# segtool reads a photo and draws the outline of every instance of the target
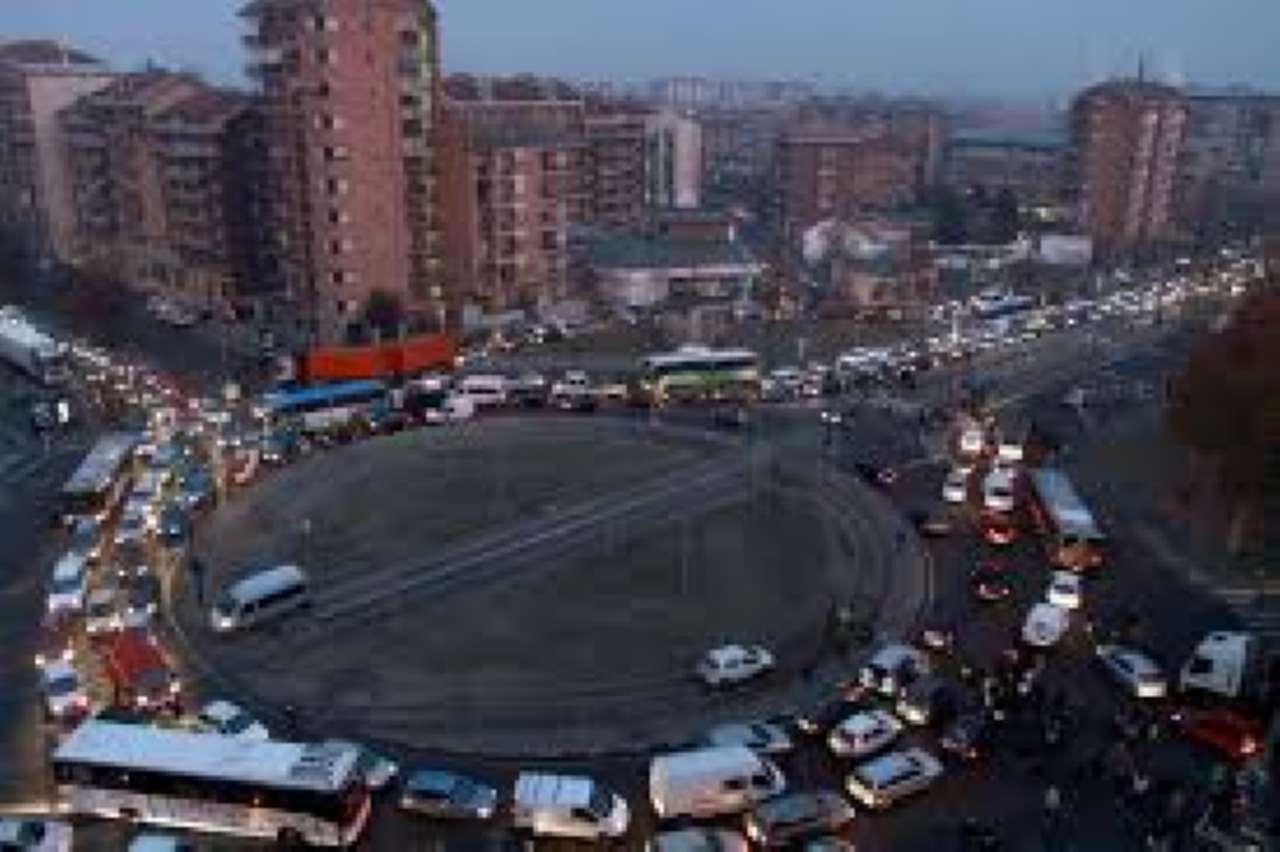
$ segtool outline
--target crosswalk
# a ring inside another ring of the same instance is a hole
[[[1267,637],[1280,638],[1280,588],[1271,588],[1261,591],[1257,588],[1241,587],[1214,588],[1213,594],[1225,603],[1235,613],[1244,629]]]

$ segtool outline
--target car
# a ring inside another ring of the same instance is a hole
[[[810,736],[825,736],[839,723],[864,708],[862,699],[841,695],[829,698],[825,698],[796,713],[793,720],[797,731]]]
[[[1012,586],[1007,576],[1007,572],[997,563],[988,561],[976,568],[970,576],[970,588],[978,599],[985,602],[995,602],[1007,599],[1012,593]]]
[[[962,504],[968,500],[968,474],[960,469],[951,469],[944,480],[941,494],[943,501],[953,504]]]
[[[102,532],[101,523],[94,517],[85,516],[77,518],[72,527],[70,536],[69,549],[82,553],[87,562],[94,563],[100,558],[102,549]]]
[[[842,831],[852,823],[855,815],[853,807],[836,792],[828,790],[787,794],[765,801],[757,806],[743,818],[746,834],[754,844],[764,849],[791,848],[799,841],[812,836]]]
[[[498,802],[498,791],[494,787],[462,774],[440,769],[418,769],[408,774],[404,779],[398,806],[403,810],[435,818],[488,820],[494,816]]]
[[[223,700],[215,700],[205,705],[197,714],[197,722],[203,730],[247,741],[266,741],[271,738],[268,729],[237,704]]]
[[[103,635],[121,629],[123,625],[123,615],[120,591],[112,587],[99,587],[90,592],[86,600],[84,616],[85,632],[91,636]]]
[[[0,849],[16,852],[68,852],[72,849],[73,829],[70,824],[59,821],[20,817],[0,818]]]
[[[130,512],[127,508],[117,522],[113,540],[117,546],[123,546],[142,543],[149,531],[149,524],[145,516],[140,512]]]
[[[1047,602],[1066,610],[1077,610],[1083,605],[1083,582],[1081,576],[1073,572],[1063,571],[1056,571],[1052,574],[1046,593]]]
[[[123,616],[124,624],[127,628],[145,626],[158,610],[160,591],[159,579],[153,574],[146,570],[144,565],[144,570],[129,577],[125,589],[125,600]]]
[[[868,689],[889,697],[895,696],[905,685],[921,675],[929,673],[932,668],[928,654],[913,646],[897,642],[880,647],[859,671],[859,682]]]
[[[753,721],[741,723],[727,723],[718,725],[710,729],[706,736],[706,745],[714,747],[735,746],[742,745],[760,754],[773,755],[789,752],[793,746],[793,742],[783,727],[774,723]]]
[[[1002,546],[1013,543],[1018,537],[1018,527],[1007,513],[984,511],[977,522],[981,536],[991,545]]]
[[[76,650],[74,641],[75,625],[72,621],[62,620],[57,622],[42,624],[37,629],[37,650],[33,657],[35,663],[39,668],[51,661],[59,660],[70,663],[76,659]]]
[[[171,503],[161,511],[157,525],[157,535],[165,543],[170,545],[179,544],[186,539],[189,529],[189,521],[186,513],[177,503]]]
[[[848,717],[833,728],[827,737],[827,747],[838,758],[862,758],[881,750],[894,742],[904,729],[903,723],[887,711],[880,709],[871,709],[858,712]]]
[[[953,521],[947,514],[939,513],[932,513],[925,511],[916,511],[909,514],[909,518],[918,531],[924,536],[935,538],[947,537],[953,530]]]
[[[343,740],[330,740],[325,744],[340,748],[355,750],[359,755],[356,765],[364,780],[365,786],[369,789],[375,791],[384,789],[395,779],[399,772],[399,767],[396,762],[359,743]]]
[[[955,716],[961,704],[961,696],[958,689],[952,683],[940,677],[931,675],[920,678],[908,685],[901,693],[895,706],[898,716],[910,724],[919,726],[944,724]]]
[[[949,653],[954,649],[956,640],[956,630],[953,624],[946,618],[936,617],[924,623],[918,634],[918,643],[923,647],[941,654]]]
[[[72,664],[62,659],[55,659],[44,662],[40,667],[42,689],[45,701],[45,710],[47,718],[60,722],[74,721],[86,715],[89,709],[89,699],[81,687],[79,676]]]
[[[664,831],[657,834],[646,844],[646,852],[749,852],[750,846],[746,838],[738,832],[719,828],[686,828],[670,831]]]
[[[1266,737],[1265,727],[1258,721],[1226,708],[1198,708],[1186,707],[1175,712],[1169,717],[1175,729],[1184,738],[1204,746],[1233,761],[1243,761],[1255,758],[1263,747]]]
[[[730,644],[708,650],[694,670],[698,678],[708,687],[718,687],[741,683],[758,677],[770,671],[775,665],[775,659],[771,652],[761,646],[746,646],[738,644]]]
[[[1157,699],[1165,697],[1168,691],[1167,681],[1159,665],[1143,652],[1132,648],[1115,644],[1104,643],[1097,646],[1095,656],[1102,668],[1128,692],[1132,697],[1140,699]]]
[[[873,810],[882,810],[908,796],[922,792],[932,786],[943,773],[943,765],[933,755],[920,748],[911,748],[885,754],[860,765],[846,777],[846,789],[853,798]]]
[[[1069,611],[1063,608],[1047,602],[1038,602],[1032,606],[1023,625],[1021,635],[1023,642],[1034,647],[1047,648],[1055,646],[1066,632],[1069,625]]]
[[[944,751],[965,761],[973,762],[989,754],[993,742],[994,726],[989,714],[981,710],[973,709],[959,713],[945,728],[938,742]]]
[[[867,483],[877,487],[886,488],[892,485],[897,479],[897,473],[892,467],[866,462],[856,462],[853,466],[858,475]]]

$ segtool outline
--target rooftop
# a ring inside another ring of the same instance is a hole
[[[248,106],[250,100],[247,95],[231,90],[204,86],[162,110],[157,117],[164,119],[170,118],[193,124],[219,124],[236,115]]]
[[[735,241],[675,240],[660,236],[645,236],[627,233],[615,233],[599,237],[590,243],[589,252],[592,265],[599,267],[629,269],[680,268],[716,266],[754,266],[758,262],[744,244]]]
[[[102,64],[100,60],[89,54],[52,40],[23,40],[0,43],[0,60],[25,65],[52,66],[93,66]]]
[[[1003,130],[981,129],[955,130],[951,135],[950,144],[957,146],[1015,148],[1041,150],[1058,150],[1066,147],[1068,139],[1065,132],[1056,130],[1013,132]]]

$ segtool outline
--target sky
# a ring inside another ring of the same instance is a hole
[[[1245,83],[1280,91],[1280,0],[806,0],[436,0],[441,14],[445,70],[493,73],[524,71],[580,79],[637,79],[688,74],[747,79],[808,79],[823,84],[896,94],[1003,96],[1017,98],[1057,98],[1106,76],[1134,72],[1140,54],[1153,75],[1172,82]],[[0,0],[0,38],[55,37],[89,50],[125,70],[150,59],[171,67],[200,71],[218,82],[242,83],[241,23],[235,13],[245,0]]]

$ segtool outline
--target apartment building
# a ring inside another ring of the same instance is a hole
[[[434,157],[440,98],[437,14],[430,0],[253,0],[240,11],[250,30],[244,37],[250,78],[255,81],[262,106],[271,188],[270,225],[284,287],[305,335],[314,341],[339,341],[365,336],[364,308],[374,290],[397,298],[411,327],[435,327],[446,323],[449,307],[439,217]]]
[[[700,206],[703,171],[703,155],[701,127],[695,119],[668,108],[646,118],[646,202],[649,207],[659,209],[668,208],[691,209]]]
[[[0,43],[0,227],[33,253],[69,260],[75,223],[70,181],[63,152],[64,145],[57,113],[83,96],[99,90],[110,83],[114,76],[100,61],[85,53],[55,42],[38,40]]]
[[[1170,238],[1174,232],[1174,186],[1188,114],[1185,100],[1176,89],[1143,80],[1116,80],[1092,86],[1076,96],[1071,109],[1072,163],[1082,225],[1101,252],[1128,250]]]
[[[982,190],[993,196],[1002,190],[1010,190],[1021,204],[1054,204],[1061,201],[1067,189],[1067,137],[1063,132],[1017,133],[997,131],[969,130],[953,132],[947,141],[944,169],[944,183],[961,191]]]
[[[592,225],[607,228],[625,228],[638,227],[645,221],[646,203],[647,110],[635,107],[626,108],[610,105],[587,114],[585,121],[585,147],[583,161],[583,191],[585,220]]]

